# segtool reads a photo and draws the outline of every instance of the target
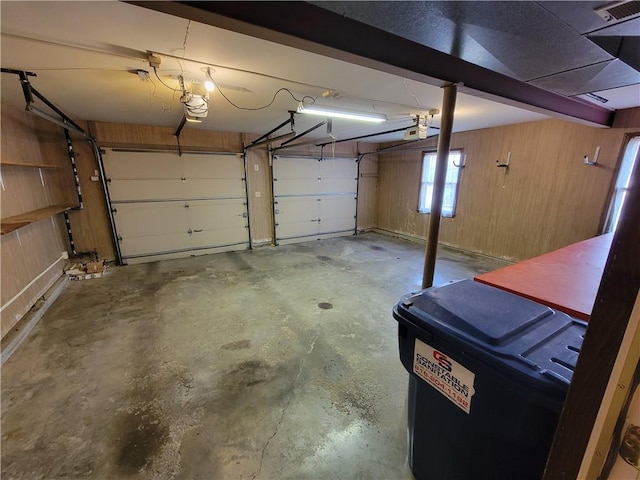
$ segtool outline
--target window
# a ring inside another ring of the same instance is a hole
[[[620,165],[615,184],[604,229],[604,233],[614,232],[618,223],[628,190],[634,164],[638,160],[640,143],[640,136],[635,136],[628,142]]]
[[[455,213],[458,185],[460,170],[456,165],[461,165],[461,160],[464,153],[460,150],[450,152],[448,157],[442,211],[442,216],[449,217],[453,217]],[[431,208],[436,161],[437,156],[436,152],[430,152],[424,154],[423,160],[421,185],[420,192],[418,210],[421,213],[430,213]]]

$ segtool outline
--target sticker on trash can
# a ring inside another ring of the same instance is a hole
[[[415,340],[413,372],[432,386],[452,402],[468,414],[470,412],[471,398],[475,392],[473,388],[474,384],[475,374],[458,363],[445,354],[417,339]]]

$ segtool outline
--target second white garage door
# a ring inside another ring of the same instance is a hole
[[[201,254],[244,249],[248,248],[249,242],[243,159],[240,154],[184,154],[180,156],[170,152],[138,152],[108,151],[104,157],[105,167],[109,183],[109,192],[124,263],[138,263]]]
[[[354,235],[356,226],[357,180],[357,164],[354,158],[331,158],[320,161],[316,158],[275,156],[273,160],[273,170],[274,180],[273,185],[276,228],[276,243],[283,244],[330,237]]]

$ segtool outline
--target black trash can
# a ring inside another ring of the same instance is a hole
[[[586,323],[524,298],[471,280],[466,280],[404,296],[394,309],[393,316],[398,322],[400,359],[409,374],[408,436],[409,462],[413,473],[418,480],[540,480],[586,329]]]

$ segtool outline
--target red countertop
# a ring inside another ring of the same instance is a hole
[[[590,317],[611,245],[613,234],[611,233],[585,240],[531,259],[474,277],[475,280],[519,295],[549,306],[577,318],[588,321]]]

